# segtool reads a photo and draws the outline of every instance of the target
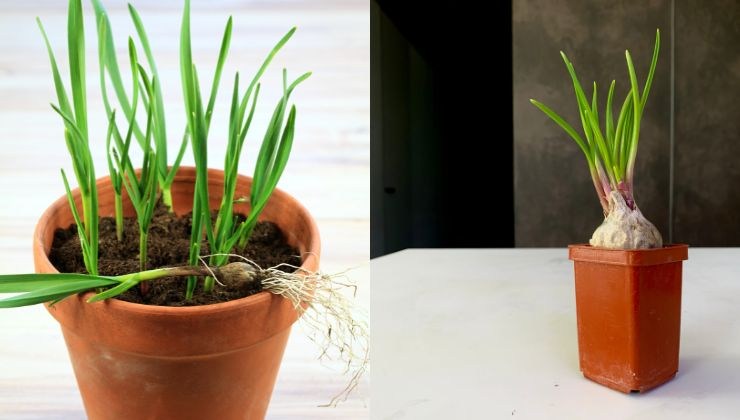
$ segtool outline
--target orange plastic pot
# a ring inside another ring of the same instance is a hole
[[[678,371],[681,309],[682,261],[688,258],[688,245],[672,245],[657,249],[635,250],[614,250],[581,245],[570,245],[569,256],[574,262],[578,337],[580,368],[585,377],[603,385],[626,393],[647,391],[672,379]]]
[[[264,291],[242,299],[211,305],[179,308],[142,305],[113,299],[89,305],[83,296],[70,297],[48,309],[52,316],[60,323],[88,418],[109,420],[156,419],[262,419],[265,415],[292,324],[297,320],[298,314],[287,300]],[[320,249],[319,235],[315,222],[303,206],[286,193],[276,190],[261,217],[278,225],[286,235],[288,241],[304,255],[303,269],[318,270]],[[74,222],[66,200],[63,196],[48,208],[37,224],[33,246],[36,271],[42,273],[57,272],[47,258],[56,229],[67,227]],[[194,168],[183,167],[179,170],[172,187],[175,212],[181,214],[191,210],[195,176]],[[101,216],[113,216],[114,198],[109,177],[98,180]],[[210,206],[215,209],[219,204],[223,187],[223,171],[209,170]],[[236,196],[248,196],[251,182],[249,177],[239,177]],[[126,211],[132,216],[132,207],[127,202]],[[79,192],[75,190],[74,195],[79,207]],[[238,211],[247,212],[249,208],[242,206]]]

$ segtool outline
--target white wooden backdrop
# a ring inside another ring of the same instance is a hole
[[[365,309],[369,306],[369,150],[369,12],[366,0],[336,0],[192,1],[193,49],[201,76],[208,87],[227,16],[234,15],[232,47],[211,131],[209,166],[222,167],[226,131],[227,103],[235,70],[249,77],[272,46],[293,24],[299,30],[279,55],[263,81],[261,104],[246,147],[241,173],[250,174],[264,124],[281,92],[280,69],[287,66],[290,77],[309,70],[315,73],[293,96],[298,109],[297,134],[291,160],[280,185],[306,205],[319,222],[322,238],[322,268],[329,272],[357,266],[350,276],[360,284],[360,302]],[[66,0],[5,1],[0,2],[0,273],[32,272],[31,235],[39,214],[63,192],[59,169],[72,170],[63,140],[61,122],[48,105],[55,100],[48,60],[34,18],[41,16],[66,75]],[[84,414],[59,328],[40,306],[0,311],[0,419],[82,419]],[[287,350],[268,415],[270,419],[368,418],[368,382],[336,409],[317,407],[343,386],[344,377],[313,360],[317,352],[296,327]],[[179,76],[178,45],[182,1],[134,1],[147,27],[162,77],[172,149],[184,123]],[[83,1],[86,12],[88,79],[91,137],[99,176],[105,175],[104,141],[105,127],[97,79],[96,39],[90,3]],[[125,60],[126,37],[134,33],[123,1],[107,0],[120,58]],[[184,163],[193,163],[189,152]]]

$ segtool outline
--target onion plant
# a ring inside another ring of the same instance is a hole
[[[62,169],[62,176],[69,204],[76,224],[85,265],[87,272],[94,275],[98,274],[98,196],[94,166],[89,146],[87,112],[85,56],[85,44],[82,5],[80,0],[70,0],[68,18],[68,49],[71,89],[71,100],[59,71],[55,55],[40,19],[36,19],[45,42],[51,66],[58,105],[52,104],[52,108],[61,116],[65,126],[64,137],[71,157],[75,175],[79,188],[82,206],[81,217],[74,202],[65,172]]]
[[[641,91],[630,52],[625,51],[630,87],[615,120],[612,105],[616,81],[611,82],[607,95],[602,124],[599,117],[597,85],[594,81],[590,102],[577,76],[573,65],[561,50],[561,55],[573,84],[583,131],[583,137],[567,122],[549,107],[533,99],[529,100],[565,131],[575,142],[586,157],[593,183],[606,218],[605,223],[595,232],[591,244],[613,248],[641,248],[662,246],[660,235],[653,225],[643,217],[634,200],[634,171],[642,117],[654,76],[660,47],[660,34],[659,29],[656,33],[653,55],[646,80]]]

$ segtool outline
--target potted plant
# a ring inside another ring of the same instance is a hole
[[[644,86],[640,89],[630,53],[625,51],[630,87],[615,120],[612,109],[615,81],[610,82],[602,124],[598,109],[597,85],[594,81],[591,102],[587,97],[577,77],[573,66],[564,53],[560,52],[574,86],[584,137],[549,107],[533,99],[532,103],[554,121],[575,141],[586,157],[593,182],[606,219],[595,231],[589,244],[569,245],[569,258],[574,261],[580,367],[585,377],[622,392],[639,392],[653,388],[673,378],[678,371],[681,301],[682,261],[688,258],[687,245],[663,245],[660,233],[640,212],[633,195],[635,161],[643,112],[647,101],[659,54],[660,34],[657,30],[651,65]]]
[[[227,151],[223,170],[208,169],[208,135],[221,76],[231,40],[232,20],[227,21],[209,94],[204,97],[191,49],[189,0],[185,0],[180,39],[181,74],[187,122],[176,158],[170,163],[167,152],[167,127],[160,79],[141,16],[132,5],[128,8],[138,36],[127,40],[131,77],[128,91],[117,60],[110,22],[100,0],[92,0],[97,26],[101,92],[109,126],[105,135],[109,176],[97,178],[89,145],[93,137],[88,130],[84,30],[81,0],[70,0],[68,15],[70,90],[64,85],[53,50],[40,21],[39,25],[48,50],[57,101],[52,107],[60,116],[79,188],[71,190],[66,173],[61,172],[67,194],[52,204],[37,223],[33,246],[36,274],[0,275],[0,293],[21,293],[0,301],[0,308],[44,303],[61,326],[89,419],[178,418],[263,419],[292,324],[301,316],[312,327],[323,355],[340,357],[351,374],[350,384],[332,403],[353,389],[368,361],[366,324],[353,318],[351,303],[340,289],[347,284],[319,272],[320,243],[317,226],[305,207],[276,187],[289,156],[295,132],[296,107],[288,102],[294,89],[311,75],[307,72],[289,83],[284,69],[282,94],[267,125],[252,178],[238,174],[242,148],[253,118],[261,86],[259,81],[277,52],[294,35],[295,27],[279,40],[245,88],[235,74],[230,104]],[[193,152],[196,167],[179,167],[188,144]],[[140,147],[143,163],[134,166],[131,150]]]

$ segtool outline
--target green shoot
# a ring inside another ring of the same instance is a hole
[[[190,26],[190,0],[185,0],[181,29],[180,48],[180,63],[181,75],[186,114],[196,170],[195,190],[193,200],[191,239],[189,258],[189,265],[197,265],[200,254],[202,236],[204,231],[210,243],[213,238],[213,230],[210,215],[210,206],[208,190],[207,159],[207,141],[208,131],[197,72],[192,57]],[[190,299],[195,288],[196,277],[191,277],[188,282],[186,296]]]
[[[117,149],[113,149],[117,170],[122,175],[123,183],[136,213],[139,230],[140,246],[139,251],[140,270],[144,271],[147,267],[147,253],[148,231],[158,198],[156,163],[157,152],[151,146],[153,133],[155,129],[156,113],[155,97],[158,87],[154,78],[150,80],[144,70],[138,63],[136,51],[132,40],[129,41],[129,49],[132,71],[136,79],[140,76],[143,86],[142,102],[148,103],[144,148],[144,155],[142,167],[137,177],[129,158],[129,151],[134,130],[135,118],[139,95],[138,80],[134,83],[132,114],[125,140],[123,139],[113,121],[115,141]]]
[[[123,178],[123,172],[116,169],[116,165],[114,163],[117,159],[115,149],[111,149],[111,139],[113,135],[115,119],[115,112],[113,112],[109,121],[109,127],[106,139],[106,152],[107,161],[111,182],[114,192],[115,223],[116,225],[116,236],[119,243],[123,238],[123,202],[122,198]]]
[[[294,27],[276,44],[254,76],[240,100],[238,72],[235,78],[231,103],[227,150],[225,162],[225,178],[223,194],[215,224],[211,223],[207,173],[207,143],[213,106],[217,93],[221,72],[230,43],[232,20],[228,20],[224,34],[208,103],[204,109],[197,70],[192,60],[190,25],[190,1],[186,0],[181,29],[181,40],[180,51],[182,80],[188,124],[196,166],[196,180],[193,209],[193,223],[189,264],[196,265],[200,254],[200,244],[204,231],[212,253],[221,255],[211,257],[211,263],[218,266],[227,263],[226,255],[238,244],[241,248],[245,246],[261,212],[275,187],[287,162],[294,136],[295,106],[290,110],[287,122],[283,127],[290,94],[297,85],[310,76],[307,72],[287,87],[287,77],[285,71],[283,77],[283,95],[271,119],[258,156],[251,196],[252,209],[246,220],[238,225],[233,214],[233,208],[239,161],[243,145],[253,117],[260,87],[259,80],[277,53],[287,42],[295,31]],[[203,287],[206,292],[212,291],[214,279],[208,276]],[[195,278],[190,278],[186,296],[190,298],[195,287]]]
[[[109,117],[113,111],[108,99],[105,74],[107,74],[121,108],[126,118],[134,121],[133,133],[142,149],[146,149],[145,140],[145,134],[134,118],[134,107],[125,90],[118,61],[114,53],[115,49],[110,23],[107,13],[100,0],[92,0],[93,5],[98,23],[98,35],[99,43],[98,48],[101,65],[101,78],[100,82],[104,100],[104,104]],[[153,99],[155,120],[153,125],[155,129],[152,135],[157,154],[155,164],[159,186],[162,191],[162,199],[165,205],[172,211],[172,197],[171,188],[176,173],[186,150],[188,141],[188,133],[185,129],[178,152],[172,167],[168,166],[167,142],[167,136],[164,104],[161,89],[157,89]],[[161,85],[159,75],[150,44],[143,22],[137,10],[129,4],[128,9],[152,75],[152,84]]]
[[[199,275],[206,275],[214,270],[207,267],[168,267],[116,276],[104,276],[74,273],[20,274],[0,275],[0,293],[21,293],[21,294],[0,300],[0,308],[9,308],[25,306],[49,302],[57,302],[67,297],[96,289],[114,286],[89,298],[87,302],[95,302],[114,297],[137,285],[144,285],[147,281],[172,276]]]
[[[106,145],[108,167],[115,194],[116,230],[119,241],[123,236],[122,192],[125,187],[135,210],[140,231],[140,270],[146,270],[148,229],[160,191],[164,203],[172,210],[171,186],[189,140],[194,155],[196,174],[189,265],[195,265],[199,262],[202,240],[207,238],[212,252],[225,255],[211,257],[211,263],[219,266],[228,262],[226,255],[235,248],[244,248],[287,164],[295,133],[296,107],[289,102],[293,90],[311,75],[307,72],[289,84],[287,71],[283,70],[283,94],[275,108],[264,135],[254,171],[252,188],[249,199],[251,212],[240,223],[234,214],[235,192],[242,149],[253,118],[260,90],[260,79],[275,56],[295,33],[295,27],[287,32],[270,51],[244,91],[240,92],[239,75],[235,76],[231,101],[223,196],[215,223],[210,218],[211,203],[208,188],[208,137],[222,72],[230,47],[233,24],[231,16],[226,23],[208,96],[202,94],[200,78],[192,56],[190,25],[190,0],[185,0],[181,29],[180,50],[180,67],[187,122],[179,152],[172,167],[168,167],[166,121],[159,76],[149,40],[140,15],[132,5],[128,9],[151,76],[139,63],[134,39],[129,38],[128,42],[132,81],[131,96],[126,90],[117,58],[109,18],[100,0],[92,0],[97,20],[99,77],[103,102],[109,123]],[[63,176],[80,237],[87,269],[90,274],[97,274],[97,246],[98,233],[97,194],[94,171],[88,145],[87,105],[85,100],[84,47],[81,0],[70,0],[69,27],[70,65],[72,76],[71,96],[67,94],[48,40],[39,22],[49,53],[59,105],[53,107],[65,122],[65,136],[82,196],[82,214],[74,207],[66,175]],[[145,153],[142,168],[137,173],[129,157],[130,146],[134,138]],[[116,111],[110,101],[114,96],[128,125],[125,135],[120,132],[116,123]],[[146,110],[146,127],[137,121],[137,110],[140,103]],[[192,297],[196,279],[192,277],[188,280],[187,297]],[[213,278],[207,277],[204,290],[213,290]]]
[[[592,99],[590,105],[573,66],[564,53],[561,55],[572,80],[583,130],[584,137],[580,136],[572,126],[550,108],[534,99],[529,100],[565,131],[576,143],[585,155],[596,191],[605,214],[608,212],[608,197],[612,191],[618,191],[624,198],[628,206],[634,210],[635,206],[633,193],[634,173],[642,114],[648,97],[654,75],[660,48],[660,34],[659,29],[656,33],[654,49],[647,78],[641,94],[630,52],[625,52],[630,82],[630,87],[615,124],[613,117],[612,103],[615,85],[615,80],[610,83],[604,115],[604,131],[600,125],[598,109],[597,84],[593,84]]]
[[[144,271],[147,267],[147,255],[148,231],[156,204],[158,199],[156,161],[157,153],[151,146],[155,122],[156,105],[155,100],[158,88],[155,79],[149,80],[145,70],[139,65],[138,56],[133,40],[129,37],[129,56],[132,72],[133,100],[131,107],[131,116],[125,138],[121,134],[115,122],[115,111],[111,111],[108,146],[108,161],[112,177],[116,176],[116,181],[125,187],[136,214],[139,230],[139,256],[140,270]],[[147,107],[147,118],[144,147],[144,157],[142,167],[138,176],[130,159],[129,154],[131,143],[135,130],[137,110],[140,96],[142,101]],[[142,283],[142,294],[146,294],[146,283]],[[111,136],[116,144],[111,148],[110,141]],[[143,85],[143,94],[140,94],[139,84]],[[121,213],[117,207],[116,212],[117,219]],[[120,196],[119,192],[116,198]]]
[[[88,140],[87,105],[86,100],[85,43],[81,0],[70,0],[68,10],[68,39],[71,91],[72,104],[62,79],[52,48],[41,21],[37,17],[37,22],[45,42],[52,70],[53,79],[59,106],[52,105],[53,109],[61,116],[65,126],[64,136],[72,161],[81,196],[82,217],[78,212],[70,190],[66,174],[62,170],[62,175],[71,209],[77,225],[86,270],[95,276],[98,272],[98,195],[94,165],[90,152]]]
[[[113,125],[115,118],[115,111],[111,110],[109,115],[109,128],[106,140],[106,155],[109,174],[114,192],[114,205],[115,213],[116,235],[118,242],[122,241],[123,237],[123,219],[122,180],[122,174],[116,170],[112,156],[113,152],[111,148],[111,138],[113,134]],[[98,29],[98,33],[102,35],[99,40],[99,68],[104,69],[107,55],[105,50],[104,35],[106,30],[105,21],[101,19]],[[110,110],[110,106],[105,86],[105,71],[99,71],[100,81],[103,102],[106,110]]]
[[[244,222],[237,224],[233,214],[233,209],[239,163],[244,142],[252,121],[260,88],[258,81],[276,54],[287,42],[295,31],[294,27],[277,43],[251,81],[243,97],[239,101],[239,73],[235,76],[229,122],[228,142],[224,168],[224,189],[214,229],[214,239],[211,243],[211,252],[218,255],[210,256],[210,263],[217,266],[225,264],[228,260],[227,256],[238,242],[242,249],[256,224],[257,219],[273,190],[287,161],[293,140],[295,117],[295,109],[293,108],[286,127],[282,129],[284,111],[290,94],[297,85],[311,75],[306,73],[293,82],[289,88],[285,87],[286,75],[284,71],[284,86],[283,95],[269,124],[258,158],[257,168],[261,168],[260,173],[255,169],[252,191],[254,197],[252,209]],[[261,194],[255,192],[258,179],[274,180],[274,184],[263,190]],[[209,277],[205,281],[204,289],[209,292],[213,287],[213,279]],[[270,160],[271,164],[259,164]],[[250,101],[249,112],[246,112]]]
[[[283,71],[283,83],[284,93],[283,98],[276,107],[261,146],[253,176],[253,183],[250,195],[251,208],[248,217],[241,225],[238,231],[238,247],[243,250],[258,220],[259,216],[266,205],[280,178],[289,158],[295,131],[296,107],[292,106],[284,127],[283,122],[290,95],[296,86],[309,77],[312,73],[306,73],[296,79],[290,86],[286,86],[287,73]]]

